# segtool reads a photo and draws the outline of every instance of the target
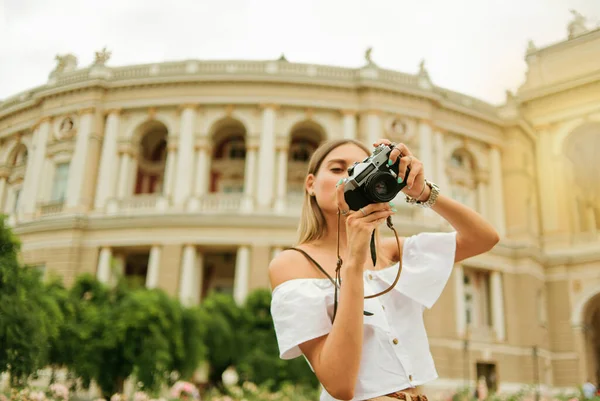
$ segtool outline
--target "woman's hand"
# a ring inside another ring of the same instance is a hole
[[[419,200],[424,201],[429,198],[430,188],[425,184],[424,167],[421,161],[414,156],[408,147],[405,144],[401,143],[396,145],[390,154],[389,158],[392,166],[400,156],[398,180],[406,181],[406,185],[402,190],[403,193]],[[389,145],[393,143],[386,139],[381,139],[373,144],[376,147],[382,144]],[[406,175],[408,167],[410,169],[408,177]]]
[[[344,186],[339,183],[336,189],[336,197],[339,213],[345,218],[347,241],[347,258],[353,262],[349,264],[362,270],[367,260],[369,253],[369,246],[371,235],[375,228],[384,221],[389,216],[395,214],[388,203],[378,203],[370,204],[356,211],[351,211],[344,198]]]

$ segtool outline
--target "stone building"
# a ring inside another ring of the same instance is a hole
[[[284,59],[260,61],[186,61],[115,67],[106,65],[111,53],[99,51],[92,66],[79,67],[74,55],[57,56],[58,63],[47,83],[0,102],[0,205],[22,242],[22,259],[31,266],[62,275],[68,285],[81,273],[91,273],[109,284],[119,273],[136,278],[149,287],[160,287],[188,304],[199,303],[211,289],[231,294],[241,303],[250,290],[268,287],[267,265],[276,252],[295,243],[307,160],[321,141],[332,138],[357,138],[367,144],[380,137],[406,142],[426,165],[427,176],[446,194],[476,209],[497,227],[502,241],[490,252],[457,264],[442,297],[425,315],[432,349],[440,377],[432,386],[456,388],[484,376],[492,388],[511,392],[526,384],[539,383],[541,389],[574,387],[589,377],[600,379],[600,134],[600,29],[590,29],[576,12],[564,41],[538,49],[531,42],[526,53],[527,75],[516,95],[508,92],[505,104],[497,106],[434,85],[423,62],[416,75],[381,69],[366,52],[364,66],[355,69],[293,63]],[[451,229],[436,214],[400,203],[394,224],[402,235]]]

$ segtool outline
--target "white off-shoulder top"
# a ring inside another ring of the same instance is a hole
[[[423,319],[424,308],[431,308],[438,299],[450,276],[454,261],[456,246],[456,232],[444,233],[423,233],[407,237],[403,243],[402,272],[398,282],[393,290],[381,296],[364,300],[364,310],[374,314],[364,317],[364,333],[361,363],[353,401],[364,400],[426,383],[438,377],[430,350]],[[328,278],[288,279],[273,290],[271,308],[281,359],[292,359],[302,355],[299,344],[327,334],[331,331],[334,302],[334,285]],[[365,296],[385,290],[394,282],[399,265],[397,264],[381,270],[365,270],[364,275]],[[324,388],[320,401],[336,401]]]

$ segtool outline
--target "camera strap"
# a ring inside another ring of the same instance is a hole
[[[341,223],[340,212],[338,212],[337,248],[337,262],[335,274],[335,279],[313,258],[308,253],[301,249],[293,247],[287,248],[289,250],[294,250],[300,252],[324,274],[334,286],[335,295],[334,296],[334,309],[332,321],[333,322],[337,313],[338,299],[338,292],[341,287],[341,281],[340,272],[343,262],[339,252],[340,240],[339,236]],[[395,279],[391,286],[385,290],[375,294],[370,295],[363,297],[366,299],[374,298],[382,295],[392,290],[396,285],[400,276],[402,268],[402,264],[400,260],[398,271]],[[394,232],[398,249],[398,255],[401,255],[400,243],[398,234],[394,227],[390,216],[386,220],[387,226]],[[372,233],[370,248],[374,266],[376,262],[375,241],[375,232]],[[363,311],[364,316],[371,316],[374,314],[367,311]]]
[[[338,210],[337,245],[336,254],[337,252],[337,259],[335,283],[334,312],[332,321],[335,320],[337,310],[338,298],[338,289],[341,288],[341,281],[340,272],[343,262],[343,261],[340,255],[340,237],[341,215],[341,211]],[[402,261],[400,260],[397,274],[395,279],[391,286],[385,290],[378,293],[366,296],[363,298],[370,299],[386,294],[394,288],[399,280],[402,268]],[[399,236],[393,225],[391,216],[388,216],[386,220],[387,225],[394,233],[398,250],[398,255],[401,255],[401,250]],[[370,248],[374,266],[376,261],[375,242],[375,230],[372,234]]]

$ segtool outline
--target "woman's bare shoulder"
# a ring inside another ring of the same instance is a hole
[[[292,249],[288,249],[281,252],[269,263],[269,277],[272,289],[289,280],[303,278],[316,278],[314,268],[309,260],[301,253]]]

